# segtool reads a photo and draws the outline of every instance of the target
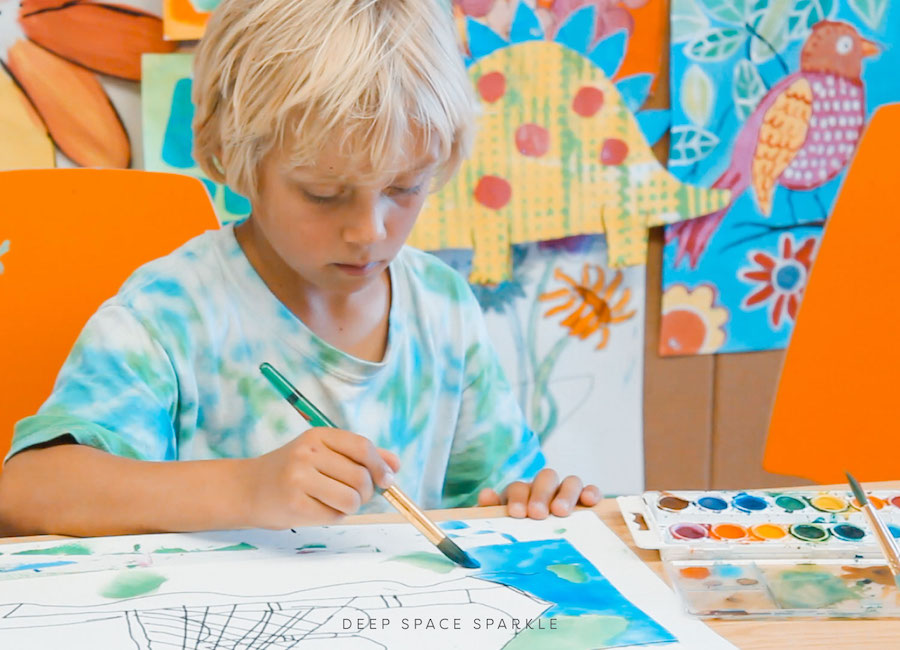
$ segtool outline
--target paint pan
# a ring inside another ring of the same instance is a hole
[[[690,505],[689,501],[673,495],[664,494],[659,499],[657,503],[657,507],[662,510],[670,512],[679,512],[685,509]]]
[[[736,495],[732,500],[732,504],[734,508],[740,511],[748,513],[757,512],[765,510],[769,505],[768,501],[763,497],[742,492]]]
[[[896,539],[900,539],[900,526],[892,525],[888,525],[888,529],[891,535]]]
[[[763,523],[750,527],[750,533],[752,538],[762,541],[771,541],[780,540],[787,537],[788,533],[787,529],[781,525],[773,523]]]
[[[728,507],[728,501],[718,495],[708,494],[698,498],[696,502],[701,509],[712,512],[720,512],[726,510]]]
[[[845,511],[848,507],[849,503],[846,499],[837,495],[827,493],[823,493],[815,496],[810,499],[810,503],[812,507],[822,512],[835,513]]]
[[[832,534],[838,539],[851,542],[858,542],[866,536],[865,530],[855,525],[847,523],[841,523],[832,527]]]
[[[673,524],[669,529],[671,535],[676,539],[688,541],[699,540],[708,537],[709,533],[706,527],[699,524],[687,522]]]
[[[867,495],[870,504],[877,510],[883,509],[886,505],[886,501],[878,497],[871,495]],[[863,509],[855,497],[851,500],[851,504],[855,509],[859,510]]]
[[[727,541],[739,541],[747,538],[748,532],[744,526],[732,523],[722,523],[711,526],[710,532],[711,538]]]
[[[803,510],[806,508],[806,503],[800,499],[789,495],[780,495],[775,500],[776,506],[790,513]]]
[[[830,536],[829,530],[823,526],[813,523],[803,523],[790,526],[789,531],[791,535],[800,540],[806,542],[813,542],[817,543],[826,541]]]

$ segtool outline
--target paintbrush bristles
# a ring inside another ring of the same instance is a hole
[[[869,503],[868,498],[860,485],[854,477],[849,472],[845,472],[853,493],[861,508],[862,507]]]

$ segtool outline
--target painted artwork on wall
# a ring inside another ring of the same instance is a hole
[[[190,40],[197,40],[202,37],[211,11],[219,4],[220,0],[162,0],[163,11],[164,39],[177,41]]]
[[[133,138],[139,138],[138,85],[140,78],[140,57],[143,52],[172,52],[176,45],[163,41],[159,0],[138,0],[133,4],[108,4],[85,1],[57,2],[0,0],[0,169],[83,166],[125,168],[141,157]]]
[[[482,110],[473,153],[450,182],[430,197],[411,235],[410,244],[425,249],[475,249],[470,281],[474,283],[495,283],[512,277],[511,245],[605,232],[611,265],[618,267],[646,262],[647,228],[703,215],[726,205],[731,194],[726,190],[708,190],[680,182],[658,163],[650,147],[666,130],[667,111],[640,111],[649,93],[653,75],[649,72],[619,78],[617,74],[628,46],[627,30],[620,30],[594,43],[597,12],[592,4],[575,11],[557,30],[553,41],[546,39],[536,13],[524,3],[518,5],[507,40],[475,20],[466,20],[469,74],[479,96]]]
[[[580,236],[552,242],[513,246],[513,278],[493,285],[472,285],[485,315],[490,334],[504,370],[528,422],[541,441],[548,463],[562,475],[574,474],[599,486],[605,493],[620,494],[643,490],[642,386],[645,288],[645,267],[638,265],[618,269],[610,268],[605,240],[602,236]],[[436,255],[465,275],[471,271],[472,251],[436,251]]]
[[[900,5],[883,0],[677,0],[672,3],[671,77],[673,121],[669,169],[683,181],[732,191],[730,204],[708,216],[667,227],[664,255],[660,354],[674,355],[778,349],[787,345],[821,237],[858,142],[873,111],[882,104],[900,101],[897,71],[900,61]]]
[[[193,54],[176,53],[165,55],[147,55],[143,56],[142,105],[145,168],[150,171],[159,171],[186,174],[200,179],[207,188],[221,223],[225,224],[242,218],[250,213],[250,201],[226,186],[207,179],[192,157],[193,139],[191,124],[194,110],[191,98],[191,69]]]

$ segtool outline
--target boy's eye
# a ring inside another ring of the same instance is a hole
[[[393,186],[388,188],[386,193],[390,195],[411,195],[418,194],[422,188],[422,184],[421,184],[409,187]]]
[[[320,204],[324,204],[333,202],[340,198],[340,194],[328,195],[320,195],[314,194],[306,190],[303,190],[303,193],[306,199],[314,203]]]

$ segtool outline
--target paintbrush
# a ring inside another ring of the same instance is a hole
[[[882,552],[886,559],[890,570],[894,577],[895,583],[900,590],[900,554],[891,534],[878,516],[876,510],[859,484],[853,476],[845,472],[852,490],[861,509],[865,512]]]
[[[466,568],[479,568],[480,564],[457,545],[402,491],[395,484],[382,490],[381,494],[392,505],[450,560],[457,564]],[[259,367],[262,373],[276,389],[311,426],[337,428],[333,422],[303,395],[280,373],[270,363],[264,363]]]

